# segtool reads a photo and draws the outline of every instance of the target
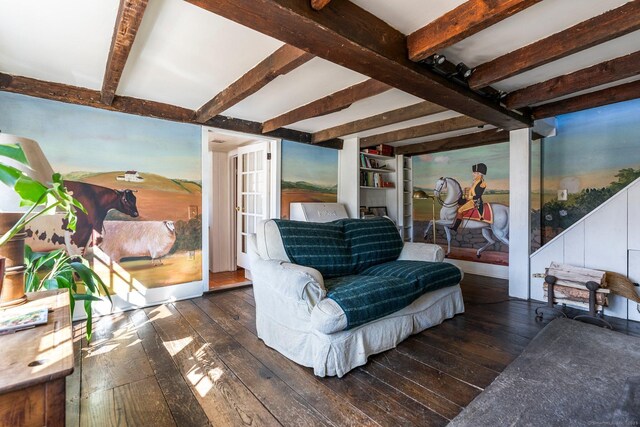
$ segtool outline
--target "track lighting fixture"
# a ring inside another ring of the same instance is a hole
[[[438,54],[433,54],[425,59],[424,62],[427,65],[432,66],[436,66],[441,65],[445,62],[446,58],[444,55]]]
[[[470,77],[474,70],[470,68],[462,62],[461,62],[456,65],[456,70],[459,76],[465,80],[466,80]]]

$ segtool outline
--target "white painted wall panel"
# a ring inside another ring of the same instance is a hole
[[[347,212],[350,218],[358,218],[359,214],[359,143],[357,138],[350,138],[344,140],[343,150],[339,150],[338,196],[336,201],[345,205]]]
[[[235,264],[232,249],[233,229],[230,225],[232,221],[231,206],[231,186],[230,177],[231,175],[229,154],[225,152],[211,152],[212,166],[212,196],[209,239],[210,245],[210,272],[216,272],[229,271],[234,269]]]
[[[561,237],[539,249],[531,259],[531,275],[538,273],[544,274],[547,267],[553,262],[564,263],[564,238]],[[531,293],[530,298],[535,300],[544,301],[544,294],[543,287],[544,279],[531,277]]]
[[[622,192],[611,199],[602,206],[585,220],[585,267],[612,271],[627,275],[627,192]],[[627,318],[627,300],[620,297],[611,296],[609,300],[609,306],[605,310],[606,315]]]
[[[510,190],[509,203],[509,296],[526,299],[530,297],[529,277],[530,257],[531,222],[530,201],[530,184],[531,128],[510,131],[510,149],[509,186]]]
[[[584,267],[585,242],[584,223],[579,223],[565,234],[564,239],[564,263],[573,265],[575,266]]]
[[[628,277],[635,283],[640,283],[640,251],[636,250],[630,250],[628,254],[629,270]],[[628,318],[631,320],[640,321],[640,313],[638,310],[638,304],[632,301],[628,301]],[[635,290],[640,294],[640,287]]]
[[[640,181],[629,188],[628,193],[628,249],[640,250],[640,221],[638,218],[638,213],[640,209]]]

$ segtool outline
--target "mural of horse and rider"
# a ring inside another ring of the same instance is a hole
[[[414,179],[414,190],[423,191],[436,199],[414,199],[414,241],[433,241],[433,225],[436,230],[436,243],[441,244],[450,258],[504,265],[508,265],[509,225],[509,206],[508,171],[509,155],[508,144],[497,144],[490,146],[473,148],[437,154],[414,157],[413,163]],[[435,211],[435,219],[431,213]]]

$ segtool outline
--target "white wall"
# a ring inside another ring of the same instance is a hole
[[[529,261],[531,228],[530,199],[531,177],[531,129],[527,128],[510,132],[509,202],[509,296],[525,299],[529,299]]]
[[[337,202],[345,205],[348,214],[350,218],[359,218],[359,176],[359,143],[357,138],[349,138],[344,140],[343,149],[339,151],[338,189],[338,193]]]
[[[210,201],[211,212],[210,217],[209,247],[210,249],[210,271],[214,272],[229,271],[235,269],[234,253],[228,249],[232,247],[232,239],[234,239],[232,223],[233,219],[232,214],[232,195],[231,168],[230,166],[231,160],[227,152],[217,152],[213,151],[208,153],[211,158],[211,165],[212,185]]]
[[[531,256],[531,274],[544,273],[544,269],[553,261],[583,267],[616,272],[625,275],[636,282],[640,281],[640,251],[635,250],[640,244],[636,239],[640,237],[637,232],[637,220],[633,220],[640,205],[640,179],[638,179],[545,245]],[[609,299],[609,307],[605,307],[604,314],[625,319],[640,320],[636,303],[619,296],[611,295]],[[542,278],[531,278],[530,283],[532,299],[543,300]]]

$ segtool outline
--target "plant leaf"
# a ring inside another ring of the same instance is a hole
[[[101,301],[101,298],[92,295],[86,294],[75,294],[74,297],[76,300],[93,301]]]
[[[84,284],[92,293],[96,293],[96,287],[94,282],[94,278],[95,274],[91,269],[82,263],[76,261],[69,264],[78,275]]]
[[[87,341],[91,341],[92,333],[92,301],[90,300],[85,300],[84,303],[84,307],[86,315],[87,313],[86,328],[86,333]]]
[[[49,290],[54,289],[58,289],[58,281],[55,279],[46,279],[43,284],[46,289]]]
[[[24,164],[28,164],[27,158],[26,158],[25,154],[20,145],[16,144],[0,144],[0,157],[6,157]]]

